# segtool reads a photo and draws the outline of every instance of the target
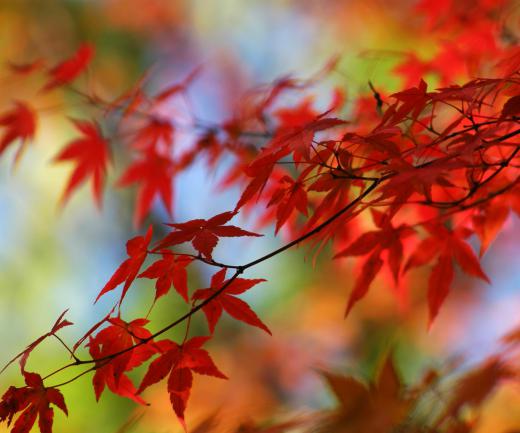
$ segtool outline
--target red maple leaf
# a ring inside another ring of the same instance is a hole
[[[172,179],[175,172],[174,162],[169,157],[160,155],[155,152],[146,152],[142,157],[131,164],[126,170],[118,181],[118,186],[123,187],[133,184],[139,184],[139,188],[136,206],[134,216],[134,225],[139,226],[150,209],[156,196],[160,196],[165,206],[167,211],[171,214],[173,192]]]
[[[0,119],[0,125],[6,128],[5,132],[0,142],[0,155],[5,151],[10,144],[19,139],[21,140],[21,144],[15,155],[15,162],[18,161],[25,147],[27,140],[31,140],[34,136],[36,128],[36,114],[32,108],[24,102],[16,101],[15,103],[16,107],[5,113]]]
[[[167,120],[155,117],[153,117],[143,127],[138,130],[132,143],[132,147],[141,151],[157,151],[155,152],[167,151],[172,146],[174,129],[171,123]],[[159,148],[162,143],[163,149]]]
[[[7,425],[10,426],[14,417],[17,412],[21,412],[10,433],[29,433],[38,417],[38,425],[41,433],[52,433],[52,428],[54,412],[50,405],[51,403],[59,408],[66,414],[68,414],[67,408],[63,396],[59,390],[55,388],[46,388],[43,383],[41,376],[37,374],[24,371],[23,373],[26,385],[25,387],[18,388],[11,386],[4,394],[0,403],[0,421],[7,421]]]
[[[307,216],[308,214],[307,208],[308,204],[307,193],[304,188],[304,185],[302,181],[295,181],[289,176],[283,176],[279,182],[280,185],[273,194],[267,206],[277,205],[276,218],[277,219],[275,233],[276,234],[289,218],[296,208],[302,215]]]
[[[211,259],[213,250],[218,243],[220,237],[264,236],[263,235],[247,231],[232,225],[224,225],[237,214],[234,212],[224,212],[213,217],[207,220],[203,219],[195,219],[184,223],[166,224],[177,229],[170,233],[162,240],[158,244],[154,251],[191,241],[194,248],[207,259]]]
[[[138,346],[110,359],[112,355],[130,348],[145,338],[149,338],[152,334],[144,327],[149,321],[145,319],[137,319],[128,323],[118,318],[109,318],[110,325],[97,333],[95,337],[90,337],[88,345],[90,354],[94,360],[101,359],[96,364],[96,370],[93,378],[93,382],[96,399],[98,401],[106,385],[114,393],[133,400],[141,404],[145,404],[144,400],[138,396],[135,388],[131,380],[125,373],[137,367],[154,355],[158,350],[151,341]]]
[[[43,88],[43,90],[50,90],[67,84],[71,82],[84,71],[87,66],[88,66],[94,55],[94,46],[88,43],[83,43],[72,57],[60,63],[51,69],[49,71],[50,79]]]
[[[138,393],[140,393],[150,386],[160,381],[169,374],[168,383],[168,390],[172,407],[182,425],[185,427],[184,414],[192,385],[193,377],[192,372],[205,375],[226,379],[228,379],[215,365],[208,352],[200,347],[211,337],[204,337],[198,336],[191,339],[180,345],[169,340],[163,340],[156,343],[162,353],[157,359],[150,363],[148,370],[143,379],[139,388]]]
[[[172,285],[175,289],[183,298],[187,303],[189,299],[188,297],[187,274],[186,267],[194,260],[190,257],[173,254],[167,250],[162,252],[162,258],[154,263],[144,271],[137,277],[144,278],[157,279],[155,286],[156,292],[155,301],[160,297],[168,293]]]
[[[269,329],[260,319],[248,304],[235,296],[243,293],[259,283],[265,281],[264,279],[246,279],[236,278],[229,284],[223,292],[204,306],[202,308],[207,320],[210,332],[213,333],[216,325],[222,314],[223,310],[235,319],[257,327],[272,335]],[[192,300],[205,300],[214,295],[229,281],[225,279],[226,273],[226,269],[222,269],[212,276],[210,288],[198,289],[192,296]]]
[[[286,154],[293,153],[294,162],[309,161],[312,147],[312,143],[316,133],[339,126],[344,126],[347,122],[337,118],[318,117],[312,120],[296,126],[291,126],[286,128],[282,126],[277,132],[270,145],[273,149],[284,150]],[[306,119],[303,116],[302,120]],[[328,113],[324,113],[322,116]]]
[[[401,103],[389,122],[394,125],[400,122],[409,115],[414,122],[424,109],[426,105],[431,99],[431,95],[426,92],[427,88],[426,82],[421,78],[417,87],[412,87],[400,92],[390,95]]]
[[[106,293],[115,289],[120,284],[125,282],[119,303],[121,303],[130,286],[137,276],[142,265],[148,254],[148,246],[151,240],[152,234],[152,226],[150,226],[147,231],[145,236],[138,236],[131,239],[126,243],[126,248],[129,258],[124,261],[118,268],[106,284],[98,295],[95,301],[96,302]]]
[[[424,265],[438,258],[432,269],[429,279],[428,292],[428,300],[430,317],[429,321],[431,326],[449,292],[454,275],[453,263],[454,259],[465,273],[477,277],[489,283],[489,279],[483,271],[478,260],[470,246],[462,238],[469,233],[462,229],[451,231],[442,226],[438,225],[433,227],[428,227],[431,236],[421,241],[414,252],[409,258],[405,266],[404,270]]]
[[[372,216],[376,225],[379,230],[365,232],[354,241],[345,249],[335,255],[335,258],[370,254],[363,266],[349,299],[345,315],[347,315],[355,304],[367,294],[370,285],[382,267],[385,262],[381,258],[382,252],[386,250],[387,254],[386,262],[392,273],[395,283],[397,284],[400,272],[403,255],[403,247],[402,240],[413,233],[413,229],[408,224],[402,224],[396,227],[393,226],[387,214],[372,210]]]
[[[69,161],[73,161],[77,164],[70,177],[62,197],[61,202],[63,204],[67,202],[74,190],[78,188],[88,177],[92,177],[92,192],[98,207],[101,207],[103,186],[106,174],[106,169],[110,156],[108,144],[102,135],[98,123],[79,120],[73,120],[74,125],[78,131],[82,133],[83,137],[70,142],[53,160],[57,162]]]

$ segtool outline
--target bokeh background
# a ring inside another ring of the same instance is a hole
[[[0,2],[0,62],[26,62],[42,57],[52,64],[71,54],[83,40],[96,45],[96,56],[86,79],[106,95],[116,96],[128,89],[146,71],[151,71],[148,87],[155,90],[180,80],[199,65],[202,71],[189,92],[195,108],[202,119],[223,120],[235,99],[247,89],[288,74],[305,77],[314,73],[336,55],[341,60],[323,90],[315,89],[317,101],[327,100],[331,86],[340,86],[350,99],[368,91],[368,81],[388,93],[404,83],[391,71],[409,50],[426,57],[436,50],[436,42],[420,32],[422,24],[410,11],[414,2],[399,0],[384,1],[196,0],[4,0]],[[419,271],[412,276],[408,301],[396,302],[395,289],[383,275],[346,321],[343,317],[345,303],[353,282],[351,262],[332,262],[326,253],[315,266],[303,247],[256,267],[248,276],[268,279],[245,297],[273,331],[273,337],[225,319],[209,348],[218,366],[231,378],[227,381],[198,376],[188,408],[188,426],[215,414],[225,431],[250,421],[261,421],[333,406],[335,401],[317,371],[324,369],[370,377],[386,351],[393,350],[403,379],[411,384],[427,367],[471,366],[497,349],[499,336],[520,323],[520,275],[518,265],[520,222],[512,218],[484,258],[483,265],[493,284],[489,286],[461,277],[432,329],[428,330],[424,288],[426,279]],[[106,312],[112,299],[92,305],[96,295],[125,256],[124,243],[137,232],[132,223],[134,194],[108,186],[102,211],[95,209],[86,186],[61,210],[58,204],[70,167],[52,164],[52,158],[74,134],[64,115],[83,118],[93,114],[72,95],[60,92],[52,96],[38,96],[32,104],[45,108],[35,140],[16,167],[12,165],[13,149],[2,156],[0,165],[0,365],[5,363],[50,326],[64,309],[76,326],[63,329],[63,338],[73,342]],[[106,392],[96,404],[89,375],[63,388],[70,412],[69,418],[56,414],[55,432],[180,432],[163,386],[152,387],[144,396],[152,405],[145,408]],[[214,215],[234,207],[239,191],[215,192],[222,169],[210,174],[201,162],[176,180],[174,218],[178,221]],[[498,431],[520,424],[520,389],[512,383],[500,389],[486,407],[481,431]],[[282,241],[273,237],[273,227],[263,228],[266,237],[222,246],[217,257],[233,261],[238,252],[253,259]],[[25,79],[15,80],[0,69],[0,105],[3,112],[12,101],[35,94]],[[28,366],[43,373],[68,360],[56,342],[50,341],[35,353]],[[140,281],[133,290],[128,312],[145,312],[153,297],[152,284]],[[152,318],[165,323],[178,315],[176,301],[164,300]],[[20,379],[15,366],[0,375],[0,392]],[[192,274],[189,288],[206,287],[210,276],[206,268]],[[157,225],[170,219],[159,202],[150,221]],[[205,333],[204,321],[195,322],[195,329]],[[116,165],[108,184],[112,185],[119,171]]]

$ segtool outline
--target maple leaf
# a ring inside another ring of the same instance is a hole
[[[168,151],[172,147],[174,129],[171,123],[167,120],[154,117],[150,119],[148,123],[138,130],[132,143],[132,147],[141,151],[151,151],[159,153]],[[158,148],[162,143],[164,149]]]
[[[248,324],[259,328],[272,335],[268,328],[258,317],[248,304],[235,296],[236,295],[243,293],[259,283],[265,281],[264,279],[247,279],[235,278],[226,289],[202,308],[207,320],[210,332],[213,333],[216,325],[221,316],[223,311],[226,311],[229,315],[238,320]],[[226,273],[226,269],[222,269],[212,276],[210,287],[196,290],[191,298],[194,300],[204,300],[209,298],[221,289],[229,281],[225,279]]]
[[[391,95],[391,97],[395,98],[401,103],[392,117],[390,121],[393,124],[397,124],[410,115],[411,119],[415,122],[420,114],[424,109],[426,105],[431,99],[431,95],[426,92],[427,88],[426,82],[421,78],[418,86],[410,88],[400,92]]]
[[[51,69],[49,71],[50,79],[42,89],[46,91],[54,89],[54,88],[68,84],[81,74],[89,64],[94,55],[94,46],[88,43],[83,43],[72,57],[60,63]]]
[[[168,390],[172,407],[179,420],[185,429],[184,414],[190,394],[193,378],[192,372],[205,375],[226,379],[227,378],[216,366],[207,351],[200,347],[211,338],[199,336],[194,337],[180,345],[169,340],[163,340],[156,343],[160,350],[161,354],[158,358],[151,362],[138,390],[138,394],[142,392],[148,387],[162,380],[169,374],[168,383]]]
[[[172,201],[173,192],[172,179],[175,172],[174,162],[168,157],[160,155],[155,152],[147,152],[131,164],[122,175],[116,184],[120,187],[124,187],[133,184],[139,184],[138,195],[134,215],[134,225],[139,226],[151,208],[155,197],[160,196],[168,213],[171,215]]]
[[[336,178],[329,173],[324,173],[312,184],[308,187],[307,191],[328,192],[314,210],[314,212],[307,222],[305,227],[308,229],[312,228],[320,219],[325,217],[325,215],[332,215],[337,212],[344,202],[349,193],[350,189],[352,185],[350,179]]]
[[[236,215],[236,212],[225,212],[208,219],[195,219],[184,223],[166,224],[176,229],[164,237],[158,244],[154,251],[191,241],[194,248],[207,259],[212,259],[212,254],[213,250],[218,243],[220,237],[231,237],[254,236],[258,237],[263,235],[247,231],[232,225],[224,225]]]
[[[501,381],[515,376],[514,372],[508,367],[504,363],[499,357],[492,356],[484,361],[481,365],[467,373],[457,381],[455,388],[445,409],[436,424],[440,425],[447,417],[457,417],[462,408],[466,406],[475,408],[482,404],[484,400],[488,397]]]
[[[282,127],[277,132],[270,145],[271,148],[283,150],[288,154],[293,153],[294,162],[309,161],[311,152],[313,139],[316,133],[339,126],[344,126],[347,122],[337,118],[318,117],[310,121],[296,126]]]
[[[283,176],[280,180],[281,185],[273,194],[267,206],[277,205],[277,210],[276,214],[277,222],[276,221],[275,235],[287,220],[295,209],[305,216],[308,215],[307,207],[308,205],[307,194],[304,188],[303,182],[299,181],[295,181],[289,176]]]
[[[138,236],[131,239],[126,243],[126,248],[129,258],[124,261],[117,269],[98,295],[95,301],[96,302],[106,293],[115,289],[120,284],[125,282],[119,303],[121,303],[130,286],[137,276],[141,267],[147,256],[148,252],[148,246],[150,243],[152,235],[152,226],[150,226],[144,236]]]
[[[193,261],[193,258],[174,254],[167,250],[165,251],[160,251],[162,254],[162,259],[155,262],[137,277],[142,278],[157,279],[155,286],[156,290],[155,301],[160,297],[168,293],[172,285],[187,303],[189,300],[188,296],[187,275],[186,267]]]
[[[96,400],[100,398],[106,385],[114,393],[133,400],[141,404],[146,404],[142,398],[138,396],[135,388],[131,380],[125,373],[137,367],[154,355],[158,350],[152,341],[139,345],[131,350],[127,350],[143,340],[150,338],[151,334],[144,326],[149,322],[145,319],[136,319],[128,323],[118,318],[112,318],[108,320],[111,325],[99,331],[94,337],[89,337],[88,348],[93,360],[100,359],[97,363],[93,381]],[[126,350],[127,351],[111,359],[109,356]]]
[[[24,102],[16,101],[15,104],[15,108],[3,114],[0,118],[0,125],[6,128],[5,132],[0,142],[0,155],[5,151],[10,144],[19,139],[21,144],[16,153],[15,158],[15,162],[17,162],[21,156],[25,147],[26,141],[33,139],[36,129],[36,114],[30,106]]]
[[[311,122],[319,116],[319,113],[312,108],[314,97],[306,97],[297,106],[288,108],[281,108],[274,112],[274,114],[280,122],[280,128],[285,129],[303,126],[306,124]]]
[[[62,204],[66,203],[74,191],[85,181],[90,177],[92,180],[92,191],[94,199],[99,207],[101,207],[102,199],[102,190],[105,179],[107,166],[110,156],[109,147],[106,139],[102,136],[98,123],[79,120],[72,120],[73,123],[77,130],[83,134],[83,137],[70,142],[54,159],[55,162],[74,161],[76,165],[71,175],[63,193],[61,201]]]
[[[288,149],[284,148],[273,152],[266,151],[261,153],[258,157],[247,166],[244,171],[247,176],[252,178],[244,190],[234,210],[237,211],[252,199],[256,194],[260,195],[265,186],[269,180],[275,166],[278,161],[289,153]]]
[[[38,417],[38,425],[41,433],[52,433],[52,429],[54,412],[50,405],[51,403],[59,408],[67,415],[68,411],[63,396],[59,390],[55,388],[46,388],[43,383],[41,376],[35,373],[24,371],[23,374],[26,386],[21,388],[17,388],[12,386],[4,394],[0,403],[0,421],[7,421],[7,425],[10,426],[16,413],[21,412],[10,433],[29,433]]]
[[[442,226],[438,225],[433,227],[428,227],[431,236],[421,241],[418,245],[416,249],[409,258],[404,268],[404,272],[413,267],[421,266],[429,263],[437,257],[437,261],[432,270],[429,279],[428,288],[429,322],[431,326],[448,294],[454,276],[453,265],[453,261],[456,261],[463,271],[467,274],[481,279],[489,283],[489,279],[483,271],[476,256],[471,248],[462,238],[467,232],[463,229],[451,231]]]
[[[403,197],[410,197],[413,193],[417,193],[423,196],[430,201],[432,200],[432,189],[434,186],[447,187],[453,187],[453,184],[449,181],[448,176],[455,170],[463,167],[462,161],[433,161],[432,163],[422,167],[417,167],[402,160],[398,160],[388,164],[389,168],[395,171],[395,175],[379,189],[382,194],[381,199],[394,196]]]
[[[327,372],[321,372],[339,401],[340,405],[328,418],[319,431],[350,433],[386,433],[399,430],[399,426],[406,421],[408,414],[413,406],[415,399],[405,395],[403,386],[390,355],[385,360],[379,372],[374,380],[368,386],[356,379]]]
[[[381,257],[383,251],[387,251],[387,263],[393,275],[395,284],[397,284],[401,268],[403,256],[403,249],[402,240],[414,233],[413,229],[407,224],[402,224],[397,227],[393,226],[388,215],[379,212],[372,209],[372,216],[375,223],[379,230],[369,231],[364,233],[343,250],[336,254],[333,258],[338,258],[352,256],[359,256],[371,253],[364,263],[348,302],[345,315],[347,315],[355,304],[367,294],[370,285],[385,263]]]
[[[481,206],[472,217],[473,228],[475,231],[481,242],[480,247],[479,256],[482,257],[492,242],[501,230],[509,215],[510,207],[507,203],[505,203],[504,197],[497,197],[497,198]]]
[[[427,293],[429,312],[429,325],[430,327],[438,314],[441,307],[448,295],[454,277],[454,273],[452,259],[448,253],[439,254],[439,257],[432,269],[428,281],[428,293]]]

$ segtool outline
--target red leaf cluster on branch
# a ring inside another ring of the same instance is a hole
[[[334,68],[334,63],[310,80],[282,79],[243,98],[227,121],[211,124],[199,121],[193,112],[189,120],[166,117],[160,110],[164,103],[176,98],[189,99],[188,91],[199,71],[151,96],[146,93],[142,80],[122,96],[108,102],[72,84],[89,66],[95,51],[90,44],[83,44],[74,55],[45,72],[45,91],[72,91],[117,120],[120,136],[105,137],[97,120],[71,120],[81,136],[67,144],[55,158],[55,162],[71,161],[75,165],[62,197],[65,203],[89,177],[92,181],[94,201],[100,206],[113,148],[131,155],[116,184],[120,187],[138,186],[133,220],[138,227],[151,212],[155,200],[159,198],[171,215],[175,177],[203,158],[212,169],[223,156],[233,159],[223,183],[226,187],[239,186],[242,192],[234,209],[205,219],[167,223],[173,230],[152,243],[152,225],[144,235],[131,238],[126,245],[128,255],[98,294],[96,301],[122,284],[122,292],[111,311],[70,348],[56,333],[71,323],[60,317],[52,329],[34,342],[18,356],[26,386],[9,388],[0,402],[0,420],[10,422],[21,411],[11,432],[28,432],[38,417],[41,432],[51,432],[53,413],[50,403],[68,412],[59,388],[91,371],[96,400],[105,389],[143,404],[142,391],[165,378],[172,408],[182,425],[195,373],[225,378],[202,345],[211,339],[224,310],[231,318],[272,333],[240,295],[266,280],[239,278],[250,268],[304,242],[314,243],[320,252],[329,241],[337,259],[351,257],[360,266],[346,309],[347,314],[368,293],[375,278],[387,268],[395,285],[403,285],[406,274],[416,267],[428,266],[427,299],[430,323],[435,319],[453,286],[455,264],[467,275],[490,282],[468,240],[475,234],[480,241],[480,257],[499,233],[511,210],[520,215],[520,98],[520,50],[497,43],[492,32],[490,14],[456,8],[462,27],[441,21],[437,4],[424,0],[418,9],[429,10],[429,23],[439,35],[449,34],[455,42],[443,46],[436,58],[422,62],[411,53],[396,70],[407,78],[407,88],[383,98],[370,83],[374,98],[368,106],[366,95],[351,103],[358,108],[348,120],[342,115],[343,93],[335,88],[330,106],[322,112],[313,107],[312,86]],[[389,429],[404,419],[418,399],[401,396],[401,384],[389,360],[376,381],[368,388],[356,381],[327,376],[344,409],[355,418],[354,408],[371,417],[384,402],[395,406],[396,419],[386,420]],[[274,225],[275,234],[283,230],[293,240],[247,263],[224,263],[214,258],[216,245],[227,237],[257,237],[262,235],[228,223],[239,213],[256,212],[259,225]],[[174,288],[187,304],[172,323],[152,332],[147,318],[122,320],[122,304],[136,279],[155,279],[155,297],[152,308]],[[17,140],[21,142],[16,159],[27,141],[35,137],[37,110],[20,100],[0,117],[4,133],[0,143],[0,155]],[[462,404],[478,404],[507,372],[500,360],[478,372],[475,377],[489,376],[488,386],[474,397],[468,396],[474,380],[472,375],[460,384],[456,395],[434,428],[444,425],[446,417],[458,417]],[[45,377],[25,370],[30,353],[48,337],[58,338],[73,360]],[[198,265],[218,268],[207,287],[190,288],[187,269]],[[211,336],[191,335],[190,320],[199,310],[205,315]],[[494,40],[481,49],[469,52],[463,47],[471,27],[482,41]],[[187,334],[181,343],[156,339],[184,322]],[[84,368],[79,374],[49,388],[43,383],[64,370]],[[138,388],[126,373],[151,360]],[[178,129],[191,130],[192,143],[178,150],[176,141]],[[427,73],[437,74],[443,87],[431,91],[422,77]],[[23,77],[39,70],[39,62],[10,69]],[[286,106],[283,98],[290,93],[303,97],[298,104]],[[90,357],[82,359],[75,352],[85,343]],[[454,78],[471,73],[462,84],[455,84]],[[348,392],[363,401],[353,407]],[[362,219],[368,209],[373,217],[371,223]],[[186,244],[191,244],[196,254],[184,253]],[[444,59],[457,57],[457,63],[446,64]],[[482,70],[491,78],[480,78]]]

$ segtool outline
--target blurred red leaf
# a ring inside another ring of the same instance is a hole
[[[6,129],[2,138],[0,141],[0,155],[5,151],[10,144],[19,139],[21,144],[16,153],[15,158],[16,163],[19,159],[24,149],[27,141],[33,139],[36,129],[36,113],[26,102],[16,101],[15,104],[15,108],[3,114],[0,118],[0,126],[4,126]]]
[[[76,165],[65,188],[61,201],[62,204],[66,203],[74,191],[85,181],[90,177],[92,180],[92,190],[93,196],[98,206],[101,207],[102,201],[102,192],[107,170],[107,166],[110,156],[110,150],[107,141],[102,135],[98,123],[79,120],[73,120],[74,125],[78,131],[82,133],[83,137],[70,142],[54,159],[55,162],[74,161]]]

